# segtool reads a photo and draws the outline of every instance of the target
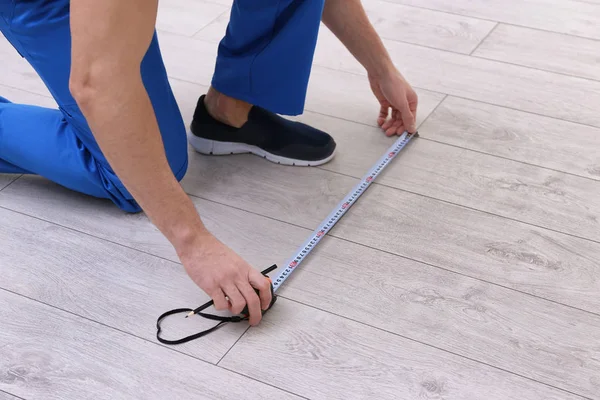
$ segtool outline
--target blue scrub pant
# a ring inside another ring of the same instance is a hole
[[[37,174],[70,189],[96,197],[110,199],[125,212],[139,212],[140,208],[119,179],[102,153],[81,111],[69,90],[70,58],[71,45],[69,21],[69,0],[0,0],[0,30],[17,51],[29,62],[43,80],[60,108],[56,109],[13,103],[0,96],[0,173]],[[293,115],[302,114],[324,0],[234,0],[232,8],[230,22],[225,36],[219,45],[212,86],[223,93],[281,114]],[[176,179],[181,180],[186,172],[188,163],[186,131],[182,117],[168,81],[156,33],[141,65],[142,78],[156,114],[168,161]]]

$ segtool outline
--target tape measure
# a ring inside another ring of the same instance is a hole
[[[271,282],[272,300],[268,310],[274,305],[277,297],[275,293],[305,259],[324,237],[347,212],[351,207],[375,180],[378,176],[410,141],[413,138],[418,136],[418,132],[411,134],[405,131],[395,142],[334,209],[321,223],[290,259],[285,262],[285,267],[275,279],[268,278]],[[240,316],[221,316],[203,313],[202,311],[212,305],[212,300],[195,309],[184,308],[168,311],[159,317],[157,323],[157,339],[163,344],[181,344],[202,337],[229,322],[240,322],[249,318],[247,306],[242,312]],[[186,312],[188,317],[194,314],[220,322],[214,327],[190,336],[177,340],[167,340],[161,337],[161,322],[166,316]],[[265,276],[277,268],[276,264],[262,271]]]

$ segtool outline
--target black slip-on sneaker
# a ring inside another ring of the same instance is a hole
[[[336,147],[334,139],[327,133],[302,123],[288,120],[276,114],[254,105],[249,112],[248,121],[240,128],[232,127],[217,120],[210,115],[205,107],[203,94],[198,101],[188,136],[189,142],[199,153],[209,155],[224,155],[250,153],[264,158],[274,163],[298,166],[313,166],[325,164],[333,158]]]

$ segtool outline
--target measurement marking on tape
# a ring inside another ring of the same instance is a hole
[[[300,246],[295,255],[290,258],[285,264],[285,268],[273,281],[273,289],[275,293],[283,283],[302,262],[328,232],[342,217],[366,190],[376,178],[409,142],[413,137],[418,136],[418,132],[412,135],[405,132],[397,140],[367,173],[361,180],[334,209],[304,243]]]

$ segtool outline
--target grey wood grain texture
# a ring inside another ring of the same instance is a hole
[[[436,0],[386,0],[391,2],[437,10],[468,16],[551,31],[592,38],[600,39],[600,4],[596,2],[572,0],[526,0],[509,2],[502,0],[460,0],[456,1]]]
[[[379,0],[363,0],[362,3],[373,25],[381,37],[467,54],[474,50],[497,23],[493,22],[397,4]],[[229,14],[225,13],[197,33],[194,37],[204,40],[215,42],[219,42],[224,36],[229,19]],[[327,30],[326,26],[322,23],[320,31]]]
[[[8,393],[1,391],[0,392],[0,400],[19,400],[19,398]]]
[[[219,399],[254,399],[259,398],[282,399],[298,399],[292,395],[177,352],[22,297],[0,290],[0,313],[3,323],[0,333],[0,389],[14,393],[19,396],[35,399],[161,399],[170,398]]]
[[[436,398],[464,400],[485,398],[503,400],[508,398],[531,399],[574,399],[578,397],[556,389],[434,349],[430,347],[292,302],[282,299],[278,305],[258,328],[250,330],[236,345],[219,365],[257,379],[265,377],[298,394],[313,399],[399,399]],[[280,354],[286,354],[285,363],[280,358]],[[255,357],[257,353],[262,354],[264,358]]]
[[[283,287],[283,295],[462,355],[516,371],[530,377],[566,387],[582,382],[579,392],[593,386],[595,339],[597,317],[415,262],[328,237],[314,255]],[[161,274],[154,265],[162,262],[146,262],[145,257],[87,237],[72,239],[78,235],[60,228],[43,228],[49,224],[19,215],[7,218],[3,215],[3,221],[13,220],[6,228],[13,239],[4,238],[1,242],[9,247],[0,259],[15,260],[1,285],[75,312],[86,311],[83,315],[143,337],[150,333],[131,325],[137,320],[144,327],[151,327],[153,314],[194,301],[195,288],[190,289],[188,301],[187,285],[168,269]],[[280,265],[308,235],[308,230],[199,200],[199,205],[209,228],[254,265],[261,266],[276,262]],[[119,225],[122,214],[107,219],[98,203],[55,187],[56,202],[44,202],[52,214],[79,214],[80,218],[96,221],[98,230],[112,230],[120,235],[123,228],[135,233],[140,224]],[[94,263],[84,264],[79,254],[71,255],[73,248],[90,249],[88,257],[94,257]],[[177,348],[184,352],[198,355],[205,342]],[[143,298],[137,290],[168,297],[168,303]],[[108,287],[109,291],[91,299],[84,297],[98,287]],[[9,250],[27,243],[29,255]],[[212,334],[211,344],[227,341],[217,334]],[[132,309],[122,310],[120,302],[130,303]],[[156,234],[147,238],[159,243],[163,240]],[[75,280],[81,288],[63,287]],[[48,247],[54,250],[49,254],[42,254]],[[26,236],[21,227],[27,227],[30,233]],[[122,312],[123,317],[115,318],[113,314]],[[33,183],[41,179],[23,178]],[[145,309],[135,307],[140,301]],[[518,306],[520,313],[511,313]],[[31,191],[28,197],[37,197]],[[58,282],[48,287],[48,282]]]
[[[444,13],[377,0],[362,0],[363,5],[373,25],[380,36],[384,38],[396,40],[467,54],[474,50],[497,23],[488,21]]]
[[[336,71],[316,66],[312,70],[306,101],[306,110],[322,113],[370,125],[375,125],[379,112],[379,105],[370,88],[368,79],[364,76]],[[214,62],[216,55],[216,44],[206,42],[185,37],[167,32],[159,32],[159,37],[164,48],[163,53],[167,70],[171,78],[171,84],[177,92],[178,103],[183,104],[187,107],[191,104],[195,105],[198,97],[205,92],[207,87],[210,83],[214,69]],[[443,98],[442,94],[424,90],[418,90],[421,105],[418,113],[419,121],[423,120],[437,105]],[[202,88],[186,87],[185,83],[177,80],[199,84]],[[189,56],[195,54],[194,58]]]
[[[31,66],[15,49],[7,40],[3,35],[0,35],[0,60],[3,60],[0,64],[0,84],[11,87],[16,87],[20,89],[31,92],[50,97],[50,94],[45,85]],[[1,94],[0,95],[4,97],[8,97]],[[6,89],[2,88],[3,92]]]
[[[161,259],[36,219],[0,208],[1,227],[0,268],[2,275],[1,287],[107,325],[151,341],[156,341],[155,323],[159,315],[170,309],[201,305],[209,299],[189,278],[181,265]],[[178,350],[213,363],[219,360],[244,331],[244,324],[231,324],[218,331],[211,342],[206,341],[178,346]],[[165,337],[183,337],[209,327],[214,324],[201,318],[187,319],[173,317],[165,321]],[[126,217],[114,215],[122,223],[113,227],[115,231],[120,228],[132,235],[138,235],[144,230],[135,230],[136,224],[126,225]],[[55,211],[65,213],[67,209],[63,206]],[[101,208],[93,216],[102,216]],[[66,204],[78,205],[73,199]],[[110,222],[110,218],[103,218],[104,222]]]
[[[420,128],[420,132],[424,137],[453,145],[574,174],[600,181],[600,156],[597,150],[600,146],[600,129],[518,111],[458,98],[448,97]]]
[[[8,174],[0,174],[0,191],[3,189],[12,182],[18,177],[18,175]]]
[[[427,265],[352,243],[328,237],[284,285],[279,293],[286,298],[356,321],[441,349],[591,398],[597,398],[600,387],[598,372],[600,368],[600,316],[594,315]]]
[[[496,61],[472,57],[389,40],[384,40],[392,58],[406,78],[413,86],[433,91],[553,117],[594,126],[600,127],[600,116],[597,112],[600,102],[600,82],[543,71]],[[330,33],[324,31],[320,36],[315,57],[315,64],[365,75],[364,69]]]
[[[600,277],[597,267],[600,263],[600,244],[524,224],[405,192],[376,185],[361,200],[357,210],[350,211],[353,216],[334,229],[334,234],[350,240],[440,266],[594,312],[600,307]],[[198,156],[191,158],[189,172],[182,182],[187,192],[229,205],[314,229],[352,187],[358,179],[333,174],[328,171],[275,167],[254,156],[211,158]],[[394,175],[401,176],[408,172],[401,165],[392,164],[383,176]],[[5,192],[11,193],[12,185]]]
[[[387,174],[378,179],[379,183],[450,202],[600,242],[600,182],[509,160],[426,140],[417,140],[395,163],[396,174]],[[314,114],[307,114],[298,119],[329,132],[340,132],[336,137],[339,146],[337,157],[321,168],[361,178],[374,163],[393,143],[393,139],[388,138],[377,128],[365,127],[354,123]],[[452,125],[453,119],[439,122],[433,135],[444,134],[443,126]],[[498,118],[488,122],[500,131],[504,128],[502,119]],[[598,154],[597,149],[600,144],[600,135],[592,139],[598,141],[598,146],[585,149],[588,154]],[[428,136],[430,128],[419,128],[423,138]]]
[[[595,389],[594,375],[599,318],[593,315],[412,261],[333,238],[328,238],[286,284],[282,290],[284,296],[477,360],[564,388],[576,388],[579,394]],[[15,237],[1,241],[8,247],[0,259],[12,261],[12,266],[2,283],[11,289],[143,337],[149,334],[143,327],[149,327],[160,311],[195,302],[196,289],[179,274],[153,266],[162,262],[144,261],[147,256],[134,254],[94,239],[71,239],[78,234],[59,228],[51,229],[47,235],[41,226],[49,225],[18,214],[6,227],[7,236],[16,233]],[[277,221],[195,199],[209,229],[257,267],[283,262],[309,234],[309,230],[287,225]],[[27,212],[27,199],[39,199],[39,191],[45,191],[45,201],[36,200],[47,209],[38,217],[88,221],[90,233],[125,243],[129,236],[145,234],[148,249],[160,249],[164,240],[160,234],[147,231],[145,218],[129,220],[119,212],[105,211],[101,203],[59,188],[38,178],[26,177],[19,180],[20,194],[13,204],[23,204]],[[204,341],[179,348],[183,352],[205,357]],[[109,299],[84,297],[95,287],[110,287]],[[71,254],[74,240],[78,248],[91,249],[86,256],[95,260],[86,264],[83,256]],[[148,293],[163,293],[168,301],[148,301]],[[24,255],[10,250],[24,244],[33,249]],[[121,314],[119,302],[130,302],[132,307]],[[214,333],[211,339],[218,343],[229,341]],[[82,289],[66,286],[76,280]],[[143,286],[143,295],[129,288]],[[203,172],[219,179],[210,169]],[[49,288],[47,281],[60,283]],[[245,190],[232,181],[233,186]],[[195,324],[190,331],[200,328]],[[44,252],[52,247],[53,253]]]
[[[0,83],[0,96],[5,98],[14,103],[27,104],[56,109],[57,105],[53,98],[49,94],[45,95],[25,91],[25,90],[14,88],[9,86],[1,85]],[[16,82],[20,84],[20,80]]]
[[[229,8],[224,5],[217,4],[211,1],[199,0],[160,0],[157,17],[156,28],[188,36],[192,36],[207,25],[214,21],[221,14]]]
[[[508,25],[500,24],[484,42],[476,50],[473,55],[480,57],[518,64],[590,79],[600,80],[600,69],[598,65],[600,61],[600,41]]]

